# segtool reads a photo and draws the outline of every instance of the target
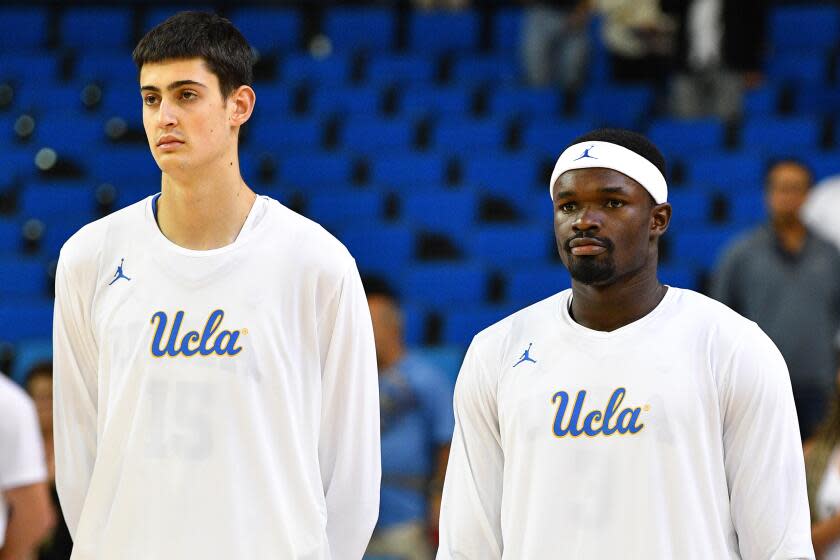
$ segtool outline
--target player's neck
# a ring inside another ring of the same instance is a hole
[[[256,196],[243,180],[239,172],[238,160],[232,165],[210,166],[201,173],[177,178],[166,174],[162,176],[161,196],[157,204],[157,219],[161,231],[170,241],[184,248],[195,250],[209,250],[219,248],[233,243],[241,230],[255,200]]]
[[[592,286],[573,281],[572,286],[573,294],[570,312],[576,322],[590,329],[607,332],[615,330],[640,319],[652,311],[661,301],[668,289],[657,280],[655,266],[647,267],[632,276],[607,286]]]

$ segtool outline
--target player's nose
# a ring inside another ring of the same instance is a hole
[[[163,100],[160,104],[157,116],[158,125],[163,128],[174,126],[177,122],[177,117],[175,107],[171,104]]]
[[[602,213],[588,205],[581,207],[571,227],[576,231],[580,231],[599,230],[602,224]]]

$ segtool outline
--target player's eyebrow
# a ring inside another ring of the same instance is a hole
[[[179,80],[169,84],[166,89],[169,91],[171,91],[186,85],[192,85],[200,87],[206,89],[207,86],[199,82],[192,80]],[[153,92],[160,93],[161,89],[156,86],[150,85],[141,85],[141,91],[149,91]]]
[[[624,187],[617,186],[613,187],[601,187],[598,191],[602,193],[613,194],[618,194],[629,195],[629,193]]]
[[[564,191],[559,191],[555,193],[555,198],[567,198],[573,196],[574,196],[575,192],[571,190],[562,190]]]

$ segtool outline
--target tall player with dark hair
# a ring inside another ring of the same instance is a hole
[[[57,275],[54,331],[56,472],[61,504],[75,542],[73,559],[159,560],[260,558],[357,560],[362,556],[377,518],[380,471],[377,369],[369,311],[354,260],[340,243],[318,226],[269,198],[256,195],[240,176],[237,141],[240,127],[250,118],[256,101],[251,84],[252,55],[249,45],[229,21],[211,14],[179,13],[149,32],[133,51],[139,74],[144,126],[152,154],[162,172],[161,193],[84,227],[62,248]]]
[[[813,558],[802,454],[789,378],[783,358],[767,336],[754,324],[720,304],[695,292],[662,285],[657,278],[658,242],[671,221],[662,155],[645,137],[626,131],[598,130],[579,138],[559,156],[550,184],[558,251],[572,278],[572,288],[526,308],[479,333],[472,342],[458,378],[455,396],[455,429],[443,495],[439,559],[546,559],[550,558],[773,559]]]

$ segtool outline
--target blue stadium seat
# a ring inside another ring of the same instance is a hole
[[[350,183],[352,178],[353,160],[349,155],[343,154],[309,153],[289,153],[282,157],[280,168],[280,176],[286,184],[296,187],[327,187],[333,185],[345,185]]]
[[[111,117],[118,116],[142,129],[142,98],[140,94],[140,88],[136,72],[122,81],[112,81],[102,87],[102,98],[96,112],[106,119]]]
[[[658,277],[661,282],[669,286],[685,289],[698,290],[700,288],[698,276],[695,270],[689,266],[681,266],[659,265],[657,273]]]
[[[810,88],[815,87],[822,87],[826,82],[828,78],[829,59],[827,53],[819,51],[791,51],[778,53],[768,59],[767,66],[767,78],[776,83],[791,83]]]
[[[374,190],[344,189],[327,193],[315,194],[309,197],[305,214],[310,218],[324,226],[334,228],[345,226],[350,226],[363,222],[374,222],[382,219],[384,203],[382,193]]]
[[[13,253],[17,253],[21,246],[21,225],[17,218],[10,217],[0,217],[0,255],[7,255]]]
[[[451,79],[457,83],[485,83],[497,86],[503,84],[513,84],[519,79],[519,68],[516,60],[506,55],[483,55],[469,54],[458,57],[453,67]]]
[[[555,237],[550,223],[542,225],[523,226],[519,225],[486,225],[476,228],[467,238],[467,247],[471,258],[480,260],[490,266],[504,268],[515,266],[527,267],[544,264],[556,251]]]
[[[560,153],[577,137],[593,129],[594,123],[588,119],[572,119],[566,120],[559,119],[555,120],[538,120],[526,126],[523,131],[522,138],[522,144],[524,148],[555,158],[559,157]]]
[[[52,300],[45,298],[29,299],[16,298],[12,301],[0,300],[0,340],[16,343],[26,339],[51,337],[52,327],[53,305]]]
[[[521,8],[503,8],[496,12],[493,23],[493,48],[500,52],[506,52],[513,53],[518,52],[522,38],[523,12]]]
[[[236,25],[248,41],[251,46],[261,53],[296,50],[301,41],[301,19],[299,13],[293,9],[269,7],[250,7],[238,7],[230,16],[231,21]]]
[[[457,86],[433,87],[414,87],[408,88],[403,92],[400,107],[401,112],[406,116],[415,117],[434,117],[438,118],[461,117],[470,113],[474,95],[473,86],[455,85]]]
[[[16,91],[15,106],[23,112],[34,114],[56,113],[77,114],[86,110],[82,102],[81,94],[84,86],[78,83],[49,82],[42,79],[35,81],[28,81]]]
[[[44,46],[47,40],[48,24],[48,6],[28,7],[9,7],[0,8],[0,50],[7,52],[3,58],[9,58],[8,52],[18,52],[37,49]]]
[[[393,11],[386,8],[368,7],[335,7],[327,11],[324,17],[324,31],[335,49],[339,51],[353,51],[362,49],[380,52],[390,50],[395,44],[395,24]]]
[[[160,183],[155,183],[127,181],[123,181],[113,186],[117,189],[116,208],[122,208],[140,201],[151,195],[160,191]]]
[[[463,242],[463,237],[476,221],[478,212],[478,198],[475,192],[465,189],[454,190],[448,189],[430,189],[404,193],[402,197],[401,212],[402,219],[408,223],[414,225],[416,229],[431,232],[450,234],[456,243]]]
[[[765,202],[763,189],[758,188],[751,192],[748,191],[736,193],[728,197],[728,216],[730,224],[736,226],[749,227],[757,225],[767,220],[767,211]]]
[[[435,148],[443,152],[458,154],[468,154],[478,150],[486,150],[499,151],[504,148],[508,131],[507,123],[503,120],[490,117],[482,119],[449,119],[439,122],[432,134],[432,143]]]
[[[682,232],[675,232],[671,239],[671,264],[676,264],[696,267],[703,270],[711,270],[716,263],[727,246],[743,228],[726,226],[711,226]]]
[[[563,290],[571,287],[571,279],[565,267],[559,263],[510,268],[504,271],[506,282],[506,300],[515,306],[522,307],[536,302],[551,296]]]
[[[60,24],[60,34],[62,45],[66,47],[84,49],[123,48],[129,48],[132,35],[132,19],[130,7],[98,7],[75,7],[69,8],[62,14]]]
[[[835,115],[840,114],[840,87],[823,86],[812,88],[808,87],[797,89],[795,96],[795,110],[796,114],[805,115]]]
[[[427,305],[431,308],[446,309],[455,305],[473,304],[485,300],[488,284],[488,274],[482,265],[469,262],[455,262],[439,264],[419,264],[411,265],[404,269],[403,280],[400,285],[404,299]]]
[[[670,155],[678,154],[683,155],[695,152],[716,151],[724,148],[725,126],[719,119],[709,118],[695,120],[673,119],[661,119],[653,122],[648,132],[648,136],[653,143],[664,152]]]
[[[8,147],[0,151],[0,169],[3,169],[5,174],[4,179],[6,181],[20,180],[32,177],[36,174],[37,170],[34,163],[35,154],[36,150],[32,148]]]
[[[436,64],[434,58],[425,54],[380,54],[368,63],[366,73],[367,80],[372,83],[381,86],[406,85],[414,85],[434,82],[436,75]]]
[[[435,187],[445,184],[446,180],[447,158],[440,154],[405,153],[401,155],[397,154],[384,158],[375,158],[371,163],[371,182],[377,185],[402,189],[424,188]]]
[[[56,186],[31,186],[24,189],[19,202],[21,215],[25,218],[38,218],[47,223],[63,216],[74,216],[87,221],[94,219],[95,200],[91,189],[85,189],[76,187]]]
[[[730,192],[735,190],[760,188],[763,184],[764,162],[760,156],[753,152],[720,152],[690,159],[686,161],[686,173],[688,182],[699,186],[714,187],[725,192]]]
[[[60,61],[58,57],[48,52],[26,53],[15,52],[13,56],[7,53],[0,57],[0,81],[9,81],[27,85],[33,88],[49,86],[59,78]]]
[[[334,86],[343,84],[348,80],[350,71],[350,61],[347,56],[339,54],[333,54],[324,58],[316,58],[306,54],[290,54],[285,57],[280,72],[283,82],[289,84],[309,83],[325,86]]]
[[[762,150],[769,154],[776,155],[787,155],[793,152],[817,148],[820,134],[820,124],[817,119],[809,117],[765,117],[759,116],[747,120],[742,132],[742,144],[745,148]]]
[[[37,297],[46,295],[47,277],[45,264],[39,260],[28,258],[24,259],[17,257],[10,257],[0,258],[0,300],[25,297]]]
[[[436,366],[440,371],[444,372],[454,385],[456,379],[462,364],[465,353],[465,346],[460,345],[452,345],[416,348],[411,351],[419,355],[428,362]]]
[[[358,115],[375,115],[380,112],[382,101],[382,93],[378,86],[363,86],[361,87],[327,88],[318,88],[313,94],[309,101],[310,112],[321,115],[343,115],[347,114]]]
[[[51,361],[52,357],[52,341],[48,338],[44,339],[34,339],[23,341],[16,345],[16,353],[12,368],[9,374],[12,379],[22,385],[26,383],[26,376],[31,368],[40,362]]]
[[[401,302],[400,306],[403,317],[403,321],[402,325],[404,341],[407,346],[415,348],[424,343],[426,327],[427,312],[424,306],[413,304],[409,302]]]
[[[464,181],[469,184],[495,194],[503,194],[515,197],[526,193],[535,191],[538,187],[543,187],[540,175],[539,161],[536,157],[528,155],[505,155],[492,152],[480,153],[465,160],[463,165]]]
[[[709,222],[712,214],[712,207],[713,193],[711,189],[702,187],[684,188],[670,188],[668,195],[668,201],[674,209],[668,235],[672,232],[698,226],[704,225]]]
[[[446,313],[442,335],[443,343],[466,347],[470,343],[474,336],[486,328],[512,314],[516,310],[506,305],[488,305],[484,306],[454,309]]]
[[[474,50],[478,47],[479,27],[478,13],[472,11],[454,12],[418,12],[412,12],[409,31],[409,48],[417,52],[440,52],[454,50]]]
[[[387,280],[397,289],[400,285],[402,270],[406,267],[414,256],[416,240],[413,230],[405,224],[389,224],[368,222],[354,225],[346,228],[337,236],[354,257],[362,274],[378,274]]]
[[[83,161],[86,165],[95,184],[102,182],[110,182],[116,184],[122,180],[147,181],[151,184],[156,185],[160,184],[160,170],[146,145],[136,147],[114,148],[94,154]]]
[[[55,114],[49,114],[37,119],[33,138],[33,142],[39,147],[50,147],[57,150],[70,149],[81,146],[91,149],[102,149],[106,139],[103,120],[98,117]]]
[[[275,151],[282,154],[288,150],[292,150],[308,152],[316,150],[322,146],[324,137],[323,123],[321,117],[294,117],[290,116],[279,118],[265,115],[255,117],[248,125],[248,145],[250,149],[254,149]]]
[[[743,98],[743,113],[750,116],[767,115],[775,114],[779,106],[779,88],[773,84],[766,84],[761,87],[745,92]]]
[[[834,48],[840,40],[840,10],[833,6],[803,5],[805,6],[793,6],[775,7],[771,12],[769,20],[769,39],[773,47],[778,50],[784,50],[805,48],[826,49]]]
[[[651,88],[646,86],[603,86],[595,88],[591,88],[582,92],[579,101],[579,109],[581,114],[594,120],[603,125],[634,129],[638,127],[651,109],[654,95]]]
[[[413,124],[410,120],[400,119],[384,119],[365,117],[350,117],[343,125],[341,135],[341,143],[346,149],[373,156],[385,152],[392,152],[396,150],[404,152],[412,148],[415,133]]]
[[[819,181],[831,176],[840,174],[840,151],[835,150],[834,152],[828,152],[824,153],[820,152],[807,154],[803,156],[803,160],[811,167],[814,175],[815,181]]]
[[[136,98],[139,103],[139,86],[135,85],[138,77],[138,71],[131,57],[131,53],[127,49],[123,51],[116,51],[110,50],[106,51],[88,50],[80,53],[76,63],[74,75],[79,80],[83,82],[95,82],[113,83],[128,82],[135,86]]]
[[[46,223],[46,228],[43,240],[40,249],[40,253],[48,258],[57,258],[61,248],[67,240],[89,221],[89,216],[81,216],[83,215],[72,216],[68,215],[61,218],[55,218]]]
[[[248,124],[260,118],[277,118],[282,117],[292,112],[294,97],[294,93],[292,89],[280,83],[267,83],[257,85],[255,91],[256,91],[257,101],[254,114]]]
[[[490,94],[489,104],[491,115],[500,116],[523,117],[538,120],[549,120],[559,116],[562,105],[562,95],[554,88],[545,88],[541,89],[529,88],[496,88]]]

